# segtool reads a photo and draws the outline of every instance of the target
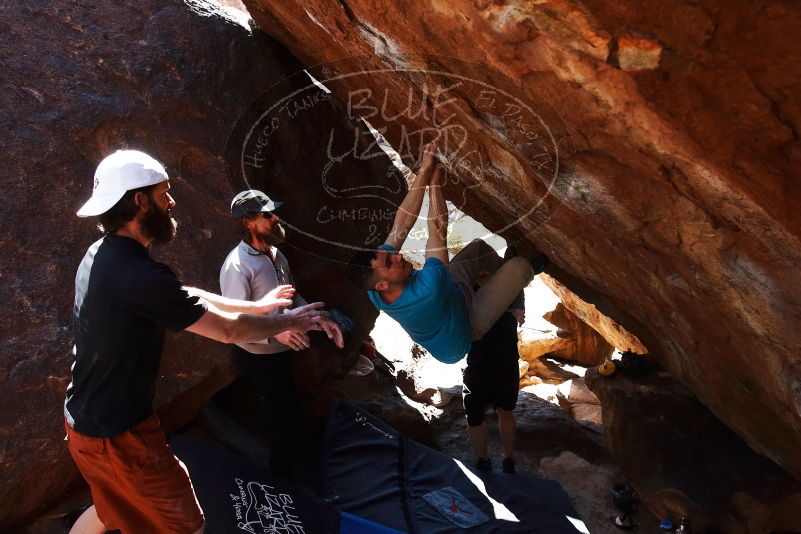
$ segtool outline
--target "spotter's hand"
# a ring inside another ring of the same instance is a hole
[[[275,339],[295,351],[300,351],[311,347],[311,345],[309,336],[302,332],[295,332],[288,331],[279,333],[275,337]]]
[[[322,330],[325,332],[329,339],[331,339],[339,349],[344,348],[344,342],[343,335],[339,326],[335,321],[331,320],[321,321]]]
[[[292,299],[296,289],[291,285],[279,285],[262,298],[255,302],[255,313],[259,313],[264,314],[269,312],[276,308],[288,306],[292,304]]]

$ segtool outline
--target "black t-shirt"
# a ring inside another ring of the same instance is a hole
[[[505,312],[501,316],[485,335],[479,340],[472,342],[471,349],[468,355],[467,360],[469,366],[492,367],[517,367],[517,362],[519,358],[517,331],[517,321],[511,313]]]
[[[145,247],[133,239],[111,234],[94,243],[86,253],[77,271],[74,313],[75,361],[65,403],[65,414],[70,425],[79,433],[95,437],[112,437],[128,430],[150,416],[166,329],[179,332],[196,322],[207,309],[204,301],[187,293],[174,273],[166,265],[153,261]]]

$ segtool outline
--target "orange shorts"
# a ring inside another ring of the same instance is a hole
[[[123,533],[192,533],[204,525],[204,518],[196,498],[185,466],[177,460],[168,447],[157,416],[154,412],[148,419],[120,435],[110,438],[88,437],[76,432],[65,422],[69,450],[82,475],[89,485],[98,516],[108,530],[119,530]]]

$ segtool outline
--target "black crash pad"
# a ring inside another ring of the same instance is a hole
[[[329,416],[323,448],[323,497],[337,509],[408,533],[431,534],[458,532],[485,533],[518,532],[552,534],[573,534],[587,531],[567,495],[557,482],[525,475],[508,475],[500,473],[481,473],[444,454],[410,440],[368,413],[345,401],[338,401]]]

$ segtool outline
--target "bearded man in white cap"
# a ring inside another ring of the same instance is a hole
[[[103,237],[90,246],[77,271],[74,313],[75,360],[65,402],[65,422],[69,451],[91,489],[94,503],[75,523],[72,532],[103,532],[117,529],[123,532],[203,532],[204,519],[185,469],[171,452],[152,406],[165,331],[187,331],[226,343],[250,343],[287,331],[300,333],[321,328],[320,321],[327,318],[320,302],[296,308],[279,315],[267,315],[271,310],[291,304],[292,287],[282,286],[257,301],[242,301],[183,286],[169,267],[151,259],[148,250],[151,244],[167,244],[176,234],[176,222],[169,216],[175,205],[166,171],[160,163],[143,152],[123,150],[106,157],[96,169],[92,196],[77,213],[80,217],[97,216]]]

